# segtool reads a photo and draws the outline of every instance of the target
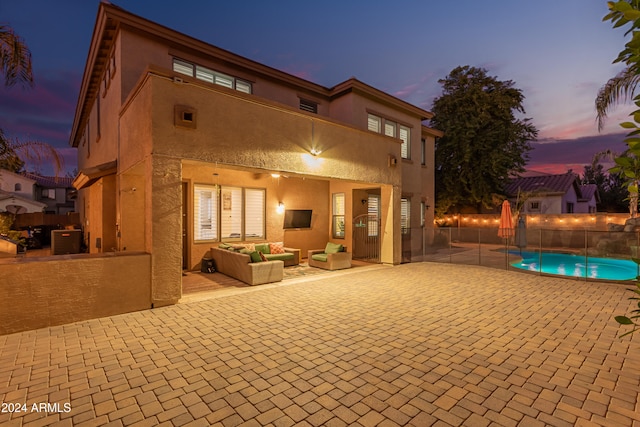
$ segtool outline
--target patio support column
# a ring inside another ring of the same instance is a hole
[[[400,219],[400,210],[401,190],[399,186],[383,185],[381,188],[381,244],[381,254],[380,261],[383,263],[396,265],[401,263],[402,257],[402,245]]]
[[[175,158],[153,155],[151,161],[151,184],[152,188],[148,195],[153,194],[149,202],[151,206],[151,246],[152,260],[151,264],[152,296],[152,301],[155,307],[173,304],[177,303],[181,296],[182,266],[182,234],[181,226],[182,222],[181,213],[182,209],[181,180],[182,173],[180,160]]]

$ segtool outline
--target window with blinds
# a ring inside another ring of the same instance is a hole
[[[265,190],[261,189],[245,189],[245,239],[265,239]]]
[[[200,185],[194,185],[194,241],[200,241],[225,239],[238,240],[264,239],[266,235],[265,226],[266,222],[265,218],[266,194],[265,189],[247,189],[239,187],[220,187],[220,192],[216,186]]]
[[[385,135],[388,136],[392,137],[396,137],[396,123],[391,121],[385,121]]]
[[[380,196],[376,195],[369,195],[368,198],[368,225],[367,223],[369,237],[377,237],[379,234],[380,212]]]
[[[184,61],[174,58],[173,63],[173,71],[183,74],[188,75],[193,77],[194,73],[194,65],[185,61]]]
[[[249,82],[235,78],[235,77],[198,65],[186,61],[175,58],[173,60],[173,71],[183,74],[191,76],[203,81],[214,84],[237,90],[244,93],[252,93],[252,86]]]
[[[333,223],[333,237],[338,238],[345,238],[345,193],[333,193]]]
[[[401,198],[401,234],[410,234],[410,200],[406,198]]]
[[[373,132],[380,133],[381,131],[381,118],[377,116],[372,114],[368,114],[368,130]]]
[[[399,130],[399,137],[402,141],[401,152],[401,157],[405,159],[410,159],[410,130],[408,127],[400,125]]]
[[[242,198],[242,188],[232,187],[221,187],[221,211],[220,215],[221,235],[221,239],[240,239],[242,236],[242,217],[243,213]]]
[[[194,240],[198,241],[207,240],[217,240],[217,190],[216,186],[204,186],[196,185],[194,188]]]

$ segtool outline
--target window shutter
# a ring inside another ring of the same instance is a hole
[[[194,240],[215,240],[217,236],[217,194],[215,186],[194,186]]]
[[[401,234],[408,234],[410,230],[410,200],[403,198],[401,201]]]
[[[185,61],[180,60],[174,58],[173,63],[173,71],[183,74],[191,76],[193,76],[194,73],[192,64]]]
[[[214,83],[228,88],[233,89],[234,78],[230,77],[230,76],[219,73],[215,73],[215,79]]]
[[[385,135],[388,136],[392,137],[396,137],[396,123],[394,122],[389,121],[385,121]]]
[[[410,132],[409,128],[408,128],[404,126],[400,126],[399,131],[399,137],[403,142],[402,141],[401,152],[401,157],[406,159],[410,158],[409,155]]]
[[[200,66],[196,66],[196,78],[210,83],[214,83],[214,71]]]
[[[245,239],[261,238],[261,239],[265,237],[265,224],[264,220],[265,216],[265,190],[255,189],[245,189]]]
[[[245,93],[251,94],[252,92],[252,88],[251,83],[236,79],[236,90]]]
[[[379,133],[381,132],[381,118],[372,114],[368,114],[368,130]]]
[[[373,237],[378,236],[378,228],[380,212],[380,197],[376,195],[369,195],[368,200],[368,236]]]

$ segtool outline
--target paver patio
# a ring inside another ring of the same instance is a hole
[[[0,425],[133,425],[254,426],[323,425],[510,426],[575,425],[640,426],[640,334],[623,340],[612,316],[630,311],[629,293],[624,285],[561,279],[479,267],[428,263],[417,263],[391,267],[357,269],[346,274],[321,276],[282,284],[209,294],[213,298],[179,305],[4,336],[0,336]]]

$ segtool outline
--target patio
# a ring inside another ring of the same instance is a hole
[[[415,262],[398,266],[378,266],[284,281],[279,284],[209,292],[206,299],[166,307],[9,335],[0,336],[0,402],[25,403],[26,412],[0,414],[1,425],[157,425],[296,425],[537,426],[629,426],[640,425],[640,335],[619,340],[620,329],[612,316],[628,312],[631,306],[625,285],[569,280],[473,266]],[[33,411],[33,404],[50,403],[50,411]]]

